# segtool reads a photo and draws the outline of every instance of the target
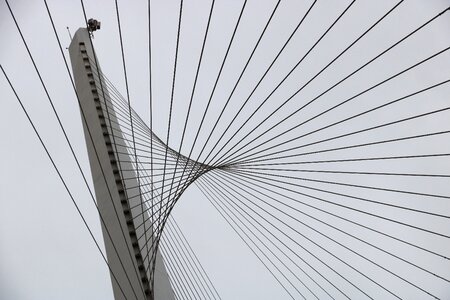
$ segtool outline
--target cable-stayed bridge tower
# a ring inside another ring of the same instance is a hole
[[[144,175],[139,176],[139,163],[133,159],[133,154],[127,144],[131,139],[122,130],[117,116],[118,112],[124,115],[124,111],[116,111],[103,77],[93,48],[89,30],[81,27],[73,37],[69,50],[77,92],[80,100],[85,136],[100,216],[102,223],[102,228],[113,288],[116,300],[136,297],[140,299],[175,299],[162,255],[157,249],[162,230],[173,205],[181,193],[172,193],[168,188],[164,196],[158,195],[153,191],[149,194],[142,190]],[[186,166],[190,167],[190,173],[200,165],[183,158],[178,157],[176,152],[168,148],[148,129],[148,136],[156,148],[168,150],[168,160],[173,159],[186,162]],[[130,122],[136,122],[130,109]],[[152,178],[148,185],[158,185]],[[162,178],[160,185],[166,181]],[[183,185],[188,185],[187,180]],[[154,178],[159,176],[155,173]]]

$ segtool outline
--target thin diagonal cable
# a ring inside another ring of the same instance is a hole
[[[450,9],[449,7],[436,15],[427,21],[387,48],[367,62],[362,65],[324,91],[313,99],[309,101],[306,105],[308,105],[314,101],[330,91],[343,82],[354,75],[380,57],[425,27],[443,15],[447,11]],[[216,163],[220,163],[229,159],[233,155],[242,149],[242,147],[236,151],[229,153],[230,151],[240,143],[248,136],[256,130],[261,125],[272,116],[287,103],[292,99],[308,84],[314,80],[315,76],[304,85],[292,95],[281,105],[267,117],[256,126],[252,128],[252,130],[231,147],[229,151],[215,162],[211,165],[216,165]],[[316,74],[317,76],[320,72]]]
[[[239,76],[230,94],[213,126],[213,127],[200,152],[198,156],[200,160],[200,158],[216,127],[222,116],[232,97],[249,64],[253,57],[253,56],[257,49],[259,45],[277,10],[281,1],[282,0],[278,0],[272,12],[261,33],[256,43]],[[317,0],[313,1],[313,5],[314,5]]]
[[[228,130],[231,126],[231,125],[238,116],[254,92],[266,75],[267,73],[278,58],[281,53],[289,42],[311,9],[315,5],[316,1],[314,1],[300,22],[290,36],[275,58],[258,83],[252,91],[252,92],[244,102],[240,108],[219,138],[219,139],[211,150],[209,155],[205,159],[206,161],[211,153],[212,153]],[[353,42],[337,56],[324,68],[324,70],[342,55],[355,44],[370,31],[379,23],[385,18],[404,1],[401,0],[375,23]]]
[[[189,242],[182,231],[180,227],[176,221],[174,217],[168,217],[171,219],[175,229],[174,231],[178,233],[181,238],[187,246],[189,250],[188,253],[192,253],[192,254],[194,258],[193,260],[197,263],[201,270],[200,274],[204,274],[209,284],[212,288],[219,299],[221,299],[220,295],[211,280],[208,274],[203,267],[200,261],[191,246]]]
[[[247,197],[236,191],[232,188],[226,184],[227,189],[223,188],[223,182],[220,182],[221,186],[215,185],[215,189],[222,190],[228,194],[232,195],[244,205],[250,210],[264,220],[273,227],[277,229],[281,233],[285,236],[293,241],[300,247],[300,242],[293,240],[292,237],[269,221],[263,216],[249,206],[243,201],[240,199],[244,199],[260,209],[266,214],[270,216],[305,239],[325,252],[362,276],[386,291],[395,297],[401,299],[400,297],[393,292],[382,285],[378,282],[339,257],[320,244],[299,231],[278,217],[271,213],[252,201]],[[361,289],[348,279],[338,272],[339,276],[368,297],[371,298],[368,294]],[[357,255],[359,254],[350,248],[346,247],[333,239],[328,237],[331,240],[336,242],[343,247],[348,250]],[[234,196],[231,191],[236,192],[239,196]],[[206,177],[212,176],[210,172]],[[227,197],[228,200],[234,201]],[[362,258],[366,258],[363,255]],[[324,237],[327,237],[325,234]]]
[[[201,276],[199,270],[195,266],[195,264],[192,259],[188,254],[187,249],[182,240],[176,235],[171,226],[170,219],[167,223],[162,239],[164,242],[165,236],[166,236],[172,239],[172,241],[178,250],[184,262],[188,264],[188,268],[193,271],[192,272],[195,276],[194,280],[195,280],[200,289],[201,287],[201,292],[204,298],[212,299],[211,294],[215,300],[215,298],[208,286],[203,280],[202,282]]]
[[[302,138],[345,122],[359,117],[377,110],[383,108],[387,107],[394,104],[433,89],[450,82],[450,79],[449,79],[433,85],[412,93],[402,97],[396,99],[362,112],[343,119],[319,128],[308,132],[297,137]],[[253,156],[274,148],[272,146],[246,156],[241,157],[241,161],[238,162],[239,165],[243,164],[247,164],[249,162],[257,162],[257,159],[265,157],[290,151],[298,148],[293,147],[261,156],[254,157]],[[281,143],[274,146],[277,147],[289,142],[296,140],[296,138],[294,138]],[[237,162],[232,162],[228,165],[233,165]],[[247,160],[244,160],[250,157],[254,158]],[[276,158],[269,158],[270,161]],[[393,124],[391,122],[384,124]]]
[[[173,106],[174,94],[176,79],[176,72],[177,68],[178,56],[180,37],[182,18],[183,4],[183,0],[181,0],[180,3],[178,22],[177,34],[176,43],[175,53],[173,74],[172,83],[170,103],[169,114],[168,126],[167,135],[166,145],[169,146],[170,132]],[[158,246],[161,233],[157,231],[156,235],[156,242],[155,249],[152,254],[151,261],[153,262],[152,269],[151,273],[154,274],[156,262],[156,254],[158,250]],[[167,150],[166,148],[165,157],[164,168],[166,167],[167,157]],[[161,198],[164,194],[164,185],[162,185],[161,190]],[[165,179],[165,170],[163,173],[163,183]],[[152,287],[154,287],[154,278],[152,278]],[[163,204],[161,200],[160,205],[160,212]],[[167,208],[168,204],[169,199],[166,206]],[[159,230],[162,231],[162,228]]]
[[[186,294],[185,288],[180,281],[179,275],[175,269],[173,268],[172,263],[168,258],[166,263],[169,276],[170,280],[173,285],[176,296],[181,299],[190,300],[190,299]],[[167,252],[166,251],[164,243],[162,243],[161,246],[161,252],[163,256],[169,258],[169,256]]]
[[[258,222],[253,219],[253,217],[251,221],[242,213],[249,214],[245,211],[240,209],[240,207],[236,205],[238,208],[235,207],[235,202],[230,202],[234,204],[228,207],[227,207],[223,201],[221,201],[231,214],[258,240],[261,245],[270,252],[272,256],[276,259],[304,286],[315,298],[319,299],[317,295],[300,279],[296,273],[292,271],[286,263],[266,245],[266,242],[262,241],[254,232],[254,231],[247,226],[236,214],[237,213],[271,244],[274,247],[280,252],[288,259],[290,263],[294,265],[304,274],[316,285],[326,293],[329,297],[335,299],[320,285],[301,267],[272,240],[254,224],[256,223],[273,237],[285,247],[291,251],[288,246]],[[301,261],[317,272],[317,271],[302,258],[300,256]],[[301,292],[291,283],[290,283],[295,290],[301,294]],[[234,213],[230,208],[231,206],[236,213]],[[221,193],[223,199],[227,198]],[[286,279],[286,277],[282,276]]]
[[[192,278],[188,273],[185,267],[182,262],[178,259],[177,260],[178,257],[173,246],[169,241],[170,240],[166,238],[166,242],[165,244],[166,248],[172,257],[171,261],[178,267],[178,270],[182,277],[186,283],[187,289],[190,295],[190,299],[202,299],[199,294],[193,283]]]
[[[235,26],[227,48],[226,52],[224,56],[217,76],[212,90],[206,106],[204,111],[192,145],[188,155],[188,160],[190,159],[194,149],[196,143],[205,118],[208,111],[219,80],[221,76],[222,72],[232,45],[242,17],[245,8],[248,0],[245,0],[241,8],[238,19]],[[187,176],[190,177],[191,173]],[[192,170],[189,172],[192,173]]]
[[[233,222],[246,236],[252,243],[264,256],[281,276],[282,276],[295,291],[303,297],[301,298],[307,299],[304,295],[285,274],[270,257],[271,256],[273,257],[286,269],[317,299],[319,299],[290,268],[280,258],[274,251],[269,248],[265,241],[264,241],[245,223],[248,222],[255,229],[268,241],[281,252],[284,254],[273,242],[243,215],[243,212],[236,208],[232,205],[226,206],[224,202],[225,202],[226,197],[219,189],[215,189],[216,193],[212,192],[213,189],[208,186],[207,188],[211,194],[215,194],[218,199],[220,197],[224,200],[220,200],[216,202],[226,214],[227,214],[230,219],[234,218]],[[267,253],[263,252],[265,248],[269,252]],[[264,248],[258,246],[258,244],[262,245]],[[249,234],[245,233],[245,230],[248,231]],[[282,285],[286,290],[287,292],[287,288]],[[252,239],[252,235],[256,240]],[[219,202],[223,204],[221,205],[218,204]],[[216,195],[219,193],[220,196]],[[224,209],[225,206],[227,210]],[[242,221],[245,220],[246,222]]]
[[[258,259],[281,286],[292,299],[295,299],[278,278],[267,265],[264,261],[256,252],[253,248],[245,239],[234,226],[239,228],[247,238],[253,242],[248,236],[236,223],[225,211],[223,212],[221,211],[222,207],[216,201],[211,199],[215,198],[210,195],[211,191],[206,192],[205,189],[206,189],[202,183],[202,178],[197,183],[198,188],[202,193],[209,201],[211,204],[219,213],[235,232],[239,237],[246,245],[250,250]],[[236,225],[233,226],[230,220]],[[220,209],[217,207],[219,205]],[[263,255],[265,255],[262,251]],[[304,296],[303,297],[305,300]]]
[[[228,140],[221,148],[216,154],[206,163],[214,166],[217,164],[212,163],[217,156],[228,144],[235,136],[250,120],[268,100],[275,92],[289,77],[297,68],[308,56],[331,30],[337,23],[348,11],[352,7],[356,0],[352,0],[346,7],[326,30],[316,41],[288,73],[276,86],[264,100],[258,106],[254,111],[232,136]],[[230,151],[235,147],[233,146],[229,151]]]
[[[180,144],[178,149],[178,153],[181,153],[182,148],[189,119],[191,109],[193,101],[195,91],[197,84],[200,69],[202,61],[206,43],[211,21],[212,16],[214,8],[215,0],[212,0],[209,14],[205,31],[201,50],[198,62],[192,90],[188,108],[183,128]],[[183,169],[181,177],[183,176],[188,165],[189,160],[186,160],[186,163]],[[178,166],[179,156],[177,156],[175,167],[175,172]],[[170,194],[172,193],[173,183],[173,179],[170,188]],[[176,190],[180,189],[180,184],[177,185]],[[181,184],[181,179],[180,182]]]
[[[126,91],[129,113],[130,122],[133,145],[135,161],[135,165],[138,185],[140,185],[139,170],[139,166],[137,160],[137,156],[135,140],[133,122],[132,114],[131,109],[131,105],[128,82],[127,73],[125,56],[123,43],[123,39],[121,27],[119,8],[117,0],[115,0],[116,15],[118,27],[119,38],[121,51],[122,61],[124,76]],[[141,188],[139,187],[138,192],[141,205],[141,211],[143,211],[143,205]],[[144,226],[144,230],[146,233],[145,227],[145,223],[144,214],[142,214],[142,218]],[[149,251],[147,248],[147,252]]]
[[[392,253],[363,239],[349,233],[318,218],[312,216],[306,213],[272,197],[248,185],[243,184],[241,181],[235,178],[231,178],[230,180],[223,179],[234,186],[238,188],[242,191],[250,195],[261,201],[267,205],[279,211],[293,219],[293,220],[301,223],[298,218],[292,216],[280,210],[280,209],[256,196],[249,192],[250,189],[270,199],[297,212],[321,223],[340,232],[376,249],[388,255],[412,266],[435,277],[450,283],[450,280],[446,278],[436,274],[433,272],[410,261]],[[400,276],[392,274],[402,280],[406,280]],[[230,178],[229,173],[228,176],[224,175],[225,176],[218,175],[218,176]],[[308,225],[305,225],[314,231],[317,229],[314,229]],[[411,284],[410,282],[406,281],[406,282]],[[231,180],[234,182],[229,182]],[[243,188],[238,186],[243,186]],[[381,267],[384,269],[386,267]],[[416,287],[413,283],[412,285]]]
[[[370,227],[358,222],[349,219],[328,211],[324,209],[294,198],[284,195],[279,192],[275,192],[273,188],[279,189],[279,190],[284,192],[288,191],[304,197],[305,197],[323,202],[327,202],[322,198],[321,198],[305,193],[294,190],[272,183],[267,182],[257,178],[256,176],[251,176],[237,173],[233,172],[229,172],[229,176],[237,177],[241,180],[257,187],[284,197],[292,201],[321,212],[347,222],[351,224],[371,231],[401,243],[415,248],[433,255],[443,259],[449,260],[450,258],[444,255],[438,253],[426,248],[417,245],[379,230]],[[257,182],[265,185],[269,187],[262,186],[254,182]],[[252,182],[248,181],[251,180]]]
[[[173,104],[175,87],[176,79],[176,74],[178,58],[179,45],[182,19],[183,0],[181,0],[179,10],[178,25],[176,43],[174,63],[171,92],[169,112],[168,126],[166,144],[168,147],[170,136],[170,132],[172,117]],[[165,179],[165,171],[167,160],[167,149],[166,147],[164,162],[163,183]],[[164,195],[164,184],[161,189],[161,195]],[[160,210],[163,204],[161,200],[160,205]],[[156,258],[156,255],[153,256]]]
[[[149,73],[149,126],[150,132],[153,132],[153,107],[152,98],[153,94],[152,87],[152,40],[151,31],[152,33],[151,26],[151,0],[147,0],[148,14],[148,51],[149,61],[148,65]],[[151,246],[150,250],[153,250],[154,238],[153,226],[154,222],[154,213],[153,206],[154,208],[153,186],[154,188],[153,181],[153,138],[150,138],[150,165],[151,187],[150,197],[151,201],[151,223],[152,225],[150,234],[151,236]],[[149,256],[149,249],[147,245],[147,256]]]
[[[251,149],[247,150],[247,153],[254,150],[267,143],[286,134],[315,119],[355,99],[368,92],[417,67],[427,62],[448,51],[450,47],[448,47],[441,50],[403,70],[381,81],[335,105],[296,125],[286,130],[272,138],[252,147]],[[324,129],[341,123],[371,112],[410,97],[435,88],[449,82],[450,80],[446,80],[439,83],[397,99],[369,110],[363,113],[360,113],[350,118],[333,123],[334,125],[322,127]],[[277,123],[249,142],[243,147],[241,149],[248,145],[274,128],[292,116],[320,97],[318,96],[313,99]],[[258,154],[299,139],[299,136],[294,138],[290,139],[256,152]],[[239,159],[243,159],[255,155],[255,153],[247,154]],[[315,132],[322,130],[321,129],[313,132]]]
[[[243,166],[270,166],[293,165],[313,164],[330,163],[353,162],[375,161],[382,160],[408,159],[423,158],[428,158],[445,157],[450,156],[450,153],[437,153],[433,154],[424,154],[412,155],[390,156],[374,157],[352,158],[341,159],[321,160],[309,160],[288,162],[268,163],[239,164],[238,167],[239,168]],[[226,166],[230,168],[233,168],[233,166]]]
[[[253,167],[245,167],[239,169],[244,170],[257,170],[264,171],[287,172],[310,173],[340,174],[355,175],[371,175],[394,176],[399,176],[422,177],[427,177],[446,178],[450,178],[450,174],[440,174],[418,173],[402,173],[394,172],[396,173],[388,172],[378,172],[356,171],[329,170],[300,169],[273,168]]]
[[[173,270],[172,266],[168,261],[167,263],[167,268],[170,281],[173,287],[174,292],[177,300],[190,300],[185,294],[185,293],[182,286],[181,285],[178,281],[180,279],[174,275],[175,271]],[[165,251],[164,246],[165,245],[162,245],[161,250],[161,252],[164,257],[168,257]]]
[[[422,210],[416,209],[410,207],[392,204],[361,197],[351,196],[351,195],[334,192],[326,191],[327,190],[315,189],[318,191],[329,193],[331,193],[338,196],[343,196],[358,200],[385,206],[404,210],[419,213],[442,218],[446,219],[450,219],[450,216],[439,213],[436,213]],[[236,174],[233,170],[229,170],[225,169],[225,171],[229,172],[231,174]],[[240,170],[244,170],[245,172],[245,169],[237,169]]]
[[[272,158],[264,158],[264,156],[258,157],[256,158],[262,158],[257,160],[247,161],[248,162],[253,162],[269,161],[279,159],[291,158],[296,157],[315,154],[331,152],[352,149],[369,146],[379,145],[388,143],[397,142],[438,135],[445,134],[449,131],[440,131],[438,132],[434,132],[423,134],[403,137],[364,143],[325,149],[311,151],[293,154],[289,154]],[[334,140],[377,129],[406,122],[439,113],[447,112],[450,108],[450,107],[435,110],[390,122],[347,133],[312,142],[286,149],[290,151]],[[287,151],[281,150],[276,152],[266,155],[270,156]]]
[[[332,194],[336,194],[338,193],[327,191],[327,190],[315,188],[303,185],[296,184],[286,181],[282,181],[274,178],[281,178],[286,179],[306,181],[332,184],[339,185],[363,187],[374,189],[367,186],[360,186],[348,184],[343,183],[334,181],[326,181],[307,178],[289,176],[285,175],[265,173],[263,172],[247,171],[239,170],[238,173],[243,173],[273,181],[280,183],[322,192],[327,192]],[[435,231],[424,228],[404,222],[387,217],[374,213],[359,209],[346,205],[341,204],[333,201],[323,200],[323,201],[336,206],[344,208],[370,216],[383,220],[414,229],[426,233],[436,236],[444,238],[450,239],[449,235]],[[339,193],[340,196],[345,196],[349,198],[360,200],[365,198],[356,197],[343,194]]]
[[[202,299],[211,298],[208,294],[204,286],[199,279],[199,275],[198,274],[193,267],[191,262],[187,258],[184,252],[180,246],[178,241],[174,237],[168,226],[165,227],[168,228],[164,231],[164,235],[162,236],[162,240],[166,240],[167,242],[172,248],[175,254],[180,262],[180,264],[185,272],[189,278],[192,278],[191,283],[193,282],[193,287],[196,291],[198,296]]]
[[[185,299],[191,300],[195,298],[192,295],[192,289],[187,282],[186,277],[179,269],[179,266],[173,256],[173,254],[170,250],[166,243],[160,245],[163,247],[161,247],[164,252],[165,257],[169,258],[167,260],[172,269],[172,273],[176,274],[176,277],[178,281],[178,284],[181,286],[185,296]]]

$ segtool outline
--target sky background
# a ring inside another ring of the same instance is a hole
[[[0,78],[0,126],[3,134],[0,152],[0,299],[113,299],[108,271],[5,80]],[[240,240],[195,186],[191,186],[177,204],[174,214],[223,299],[289,299],[289,297]],[[6,6],[3,0],[0,4],[0,62],[11,79],[95,234],[98,240],[102,241],[99,219],[84,185]],[[78,106],[42,1],[14,0],[11,5],[84,171],[90,176],[89,165]],[[314,96],[450,5],[447,0],[411,1],[404,2],[395,12],[345,55],[326,73],[315,81],[256,133],[261,132]],[[280,132],[391,75],[450,45],[450,13],[445,15],[325,97],[279,128]],[[272,111],[394,5],[396,1],[376,1],[360,0],[355,3],[345,16],[275,94],[247,129]],[[179,1],[152,1],[154,131],[161,139],[166,139],[174,59]],[[210,5],[210,1],[186,0],[184,5],[171,134],[169,146],[178,149]],[[147,1],[119,2],[124,40],[131,103],[145,122],[149,120]],[[185,143],[181,152],[187,156],[242,4],[236,0],[218,0],[215,7]],[[230,108],[216,131],[222,132],[309,6],[311,1],[282,1],[230,104]],[[350,2],[345,1],[320,0],[253,97],[255,101],[250,103],[231,131],[236,130],[256,107],[312,45]],[[243,18],[204,127],[210,130],[277,1],[248,1]],[[450,56],[447,52],[418,69],[372,92],[353,105],[347,106],[306,126],[305,132],[450,78]],[[114,2],[85,0],[87,15],[103,22],[101,30],[95,33],[94,43],[103,71],[124,96],[125,89]],[[449,106],[449,84],[420,97],[328,131],[324,137]],[[316,156],[323,159],[391,155],[450,152],[450,138],[436,137],[427,141],[353,151],[343,155]],[[329,147],[449,129],[448,112],[423,120],[333,143]],[[344,177],[344,181],[416,190],[450,196],[449,179]],[[49,5],[63,46],[68,47],[70,39],[65,26],[73,33],[85,23],[79,1],[49,1]],[[414,163],[349,165],[349,169],[448,174],[450,163],[447,158]],[[450,243],[373,220],[366,220],[371,226],[396,233],[442,253],[449,253]],[[373,192],[371,197],[450,215],[450,205],[444,201],[393,195],[394,199],[384,199],[383,193]],[[377,244],[387,246],[417,262],[426,264],[444,276],[449,273],[449,265],[415,253],[404,253],[402,247],[388,244],[382,238],[366,235]],[[450,234],[449,223],[368,207],[372,211]],[[450,297],[450,284],[425,277],[414,278],[443,298]],[[414,289],[391,281],[405,298],[414,299],[418,295]],[[331,244],[328,248],[348,261],[354,258]],[[408,270],[381,256],[381,261],[408,275]],[[357,281],[358,285],[383,298],[372,285]],[[347,243],[359,251],[370,251],[341,237]],[[383,281],[383,274],[371,269],[364,269]],[[199,145],[206,140],[208,131],[201,131]],[[346,231],[364,234],[351,227],[340,224]],[[334,177],[328,174],[315,177],[326,180]],[[294,131],[287,137],[295,137],[303,131]],[[357,195],[365,195],[368,191],[353,191]],[[198,155],[200,148],[196,146],[194,156]]]

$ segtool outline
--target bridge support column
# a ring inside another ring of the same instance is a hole
[[[74,78],[82,113],[82,119],[89,159],[100,216],[103,220],[102,227],[107,259],[112,271],[111,277],[114,295],[116,300],[128,299],[165,300],[175,299],[161,253],[157,252],[154,290],[151,289],[150,277],[151,267],[147,253],[152,250],[151,245],[145,245],[145,238],[139,239],[144,233],[144,227],[138,225],[143,222],[150,227],[149,214],[142,211],[146,208],[141,206],[140,187],[132,190],[126,190],[123,178],[136,178],[136,174],[130,161],[134,161],[126,153],[125,147],[122,151],[117,151],[117,146],[126,146],[114,109],[110,101],[110,97],[101,74],[97,69],[88,30],[80,27],[73,38],[69,50]],[[135,179],[126,181],[126,185],[138,187],[140,183]],[[148,239],[154,233],[146,227]]]

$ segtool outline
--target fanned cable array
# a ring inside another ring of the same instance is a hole
[[[97,87],[103,86],[105,94],[100,93],[99,100],[103,113],[102,118],[111,138],[111,155],[114,155],[119,167],[117,173],[123,188],[125,197],[128,202],[131,218],[134,224],[140,249],[148,278],[152,278],[155,265],[156,253],[162,233],[171,211],[184,190],[198,177],[211,169],[207,166],[194,161],[183,156],[165,145],[149,128],[132,108],[130,117],[126,101],[103,73],[97,72],[97,67],[92,67],[93,79]],[[96,59],[89,58],[91,66],[96,66]],[[132,122],[134,124],[133,133],[131,127]]]
[[[252,48],[242,52],[243,62],[234,72],[238,75],[227,81],[228,91],[219,90],[229,58],[238,46],[236,42],[248,8],[247,0],[243,1],[237,14],[224,51],[216,55],[219,62],[210,77],[213,85],[201,98],[195,92],[200,81],[204,54],[208,52],[208,38],[216,13],[216,1],[210,1],[190,93],[181,95],[175,93],[178,84],[183,28],[186,24],[181,0],[178,11],[175,49],[171,81],[166,140],[155,135],[153,126],[152,81],[150,77],[150,122],[145,122],[131,106],[119,5],[115,2],[126,91],[125,98],[100,69],[95,55],[87,58],[93,86],[98,90],[99,109],[112,159],[118,166],[115,179],[124,198],[124,213],[131,216],[126,221],[134,230],[133,246],[140,263],[134,270],[124,270],[135,295],[124,298],[139,299],[141,293],[149,296],[145,284],[154,291],[157,253],[163,254],[176,299],[221,299],[216,289],[171,213],[185,191],[193,184],[197,188],[284,291],[286,297],[294,299],[370,299],[445,298],[450,291],[450,258],[446,250],[450,249],[449,169],[450,165],[450,104],[448,97],[450,79],[448,38],[442,37],[442,42],[409,55],[408,48],[417,36],[428,42],[429,28],[449,21],[450,7],[446,6],[421,20],[392,39],[388,39],[365,56],[358,56],[361,44],[373,42],[371,34],[403,13],[407,2],[397,1],[362,26],[343,48],[330,48],[323,59],[309,62],[327,39],[341,35],[341,23],[355,14],[358,1],[348,1],[331,19],[321,18],[319,29],[288,68],[278,67],[284,54],[306,25],[319,16],[320,1],[312,1],[301,12],[285,39],[275,45],[259,73],[250,68],[278,15],[283,1],[274,1]],[[174,112],[177,108],[177,96],[188,103],[178,140],[174,139]],[[152,75],[152,44],[149,0],[148,7],[149,70]],[[142,291],[134,289],[132,283],[142,272],[149,281],[140,286]],[[251,87],[241,88],[247,75],[255,79]],[[192,125],[192,111],[199,108],[198,117],[197,126]],[[388,67],[386,58],[402,62]],[[431,69],[433,76],[416,80]],[[352,64],[341,64],[349,57]]]

